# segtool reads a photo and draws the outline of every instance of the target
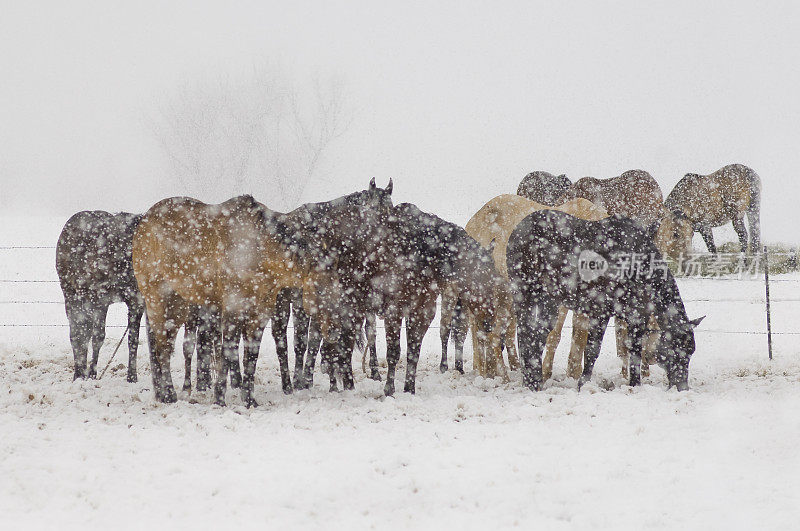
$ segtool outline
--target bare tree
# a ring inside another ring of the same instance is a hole
[[[187,193],[211,189],[228,194],[247,192],[264,193],[274,208],[289,209],[297,205],[310,180],[314,177],[332,143],[345,132],[349,124],[341,83],[334,79],[323,81],[318,79],[304,86],[294,83],[278,68],[254,68],[250,73],[235,80],[227,76],[186,85],[162,103],[152,128],[168,162],[169,171]]]

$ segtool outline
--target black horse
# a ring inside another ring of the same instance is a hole
[[[529,215],[511,233],[507,253],[507,260],[518,325],[518,338],[522,361],[524,385],[538,391],[542,382],[541,358],[547,335],[556,322],[559,305],[589,316],[591,325],[585,353],[584,370],[578,385],[590,379],[610,316],[623,319],[628,323],[628,347],[630,351],[630,385],[639,385],[642,342],[648,331],[647,324],[650,314],[655,317],[661,329],[656,355],[657,362],[666,370],[670,387],[674,385],[680,390],[688,389],[688,365],[695,346],[693,328],[703,319],[689,320],[675,280],[649,236],[634,222],[626,218],[613,217],[593,222],[581,220],[560,212],[544,210]]]
[[[136,362],[140,324],[145,308],[144,301],[138,289],[131,264],[132,237],[142,216],[126,213],[111,214],[103,211],[82,211],[72,216],[65,225],[59,237],[56,250],[56,268],[65,301],[65,307],[70,327],[70,339],[74,356],[74,378],[97,378],[96,367],[100,350],[105,338],[105,330],[108,307],[115,302],[124,302],[128,308],[128,340],[129,356],[127,380],[131,383],[137,381]],[[92,357],[87,369],[87,352],[90,339],[92,344]]]
[[[545,171],[535,171],[526,175],[520,183],[516,194],[543,205],[554,206],[561,204],[560,199],[572,185],[572,182],[564,175],[555,176]]]

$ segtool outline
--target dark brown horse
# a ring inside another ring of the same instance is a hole
[[[407,364],[404,392],[414,393],[417,367],[422,340],[436,312],[436,300],[444,288],[450,289],[472,315],[476,323],[476,348],[491,348],[499,353],[500,339],[495,330],[504,330],[499,311],[501,298],[509,295],[506,282],[496,271],[490,251],[484,249],[459,226],[422,211],[410,204],[402,204],[395,207],[389,219],[389,236],[384,239],[376,274],[371,283],[379,303],[378,313],[385,319],[386,331],[388,372],[385,387],[385,395],[393,395],[396,366],[400,355],[400,334],[402,322],[406,320]]]
[[[56,250],[56,267],[64,297],[66,311],[70,327],[70,339],[74,356],[74,378],[95,378],[99,352],[105,338],[106,314],[111,303],[124,302],[128,308],[128,343],[129,355],[127,379],[130,383],[137,380],[136,360],[141,319],[145,308],[143,299],[138,289],[131,264],[132,237],[142,216],[126,213],[112,214],[102,211],[83,211],[72,216],[65,225],[59,237]],[[90,340],[92,344],[92,357],[87,370],[87,351]]]
[[[564,175],[555,176],[545,171],[534,171],[525,176],[518,186],[517,194],[535,202],[549,206],[557,206],[564,202],[559,200],[569,189],[573,183]]]
[[[223,336],[223,358],[235,360],[240,336],[245,338],[242,398],[247,406],[257,405],[252,397],[254,373],[263,329],[273,314],[278,294],[283,287],[309,287],[309,294],[336,284],[321,262],[323,256],[318,249],[312,249],[307,241],[297,238],[276,214],[249,196],[241,196],[217,205],[209,205],[190,198],[173,198],[160,201],[147,212],[140,223],[133,240],[133,269],[147,307],[151,361],[156,399],[162,402],[177,401],[170,372],[170,359],[178,329],[190,318],[194,307],[201,306],[211,312],[212,318],[220,320]],[[215,403],[224,404],[228,363],[220,363],[215,386]],[[330,315],[322,312],[318,315],[326,331],[331,321]]]
[[[665,201],[665,205],[672,215],[672,219],[664,227],[674,243],[670,254],[675,257],[690,254],[693,232],[700,232],[710,253],[716,253],[716,247],[713,239],[712,228],[731,222],[739,238],[742,252],[758,253],[760,249],[760,214],[761,180],[754,170],[740,164],[728,165],[709,175],[687,174],[678,182]],[[746,215],[750,230],[749,246],[744,219]]]
[[[337,282],[343,293],[335,291],[317,294],[316,307],[326,307],[331,312],[340,315],[334,334],[323,334],[313,308],[304,316],[299,301],[307,295],[305,291],[295,291],[291,302],[295,310],[295,388],[306,388],[312,384],[317,352],[323,348],[323,362],[331,377],[332,388],[335,388],[336,370],[328,370],[329,366],[339,367],[345,389],[353,387],[352,370],[343,358],[350,358],[356,331],[360,328],[367,307],[366,298],[369,291],[365,285],[372,271],[372,264],[376,258],[374,253],[385,234],[385,219],[392,207],[391,196],[393,185],[391,179],[385,189],[378,188],[373,178],[368,189],[326,202],[305,204],[287,214],[282,218],[297,236],[310,238],[327,251],[327,258],[336,274]],[[288,319],[288,307],[285,302],[283,309],[277,308],[276,317],[284,316],[278,328],[273,321],[273,333],[279,358],[286,356],[285,323]],[[308,344],[308,355],[303,363],[304,344]],[[323,342],[323,335],[332,338]]]

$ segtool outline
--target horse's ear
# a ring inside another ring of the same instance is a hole
[[[374,177],[370,180],[369,187],[372,190],[376,188],[376,182]]]
[[[392,195],[391,194],[393,190],[393,182],[391,177],[386,188],[386,193],[390,195]]]
[[[493,238],[490,242],[487,248],[490,254],[493,254],[497,244],[496,238]]]
[[[699,318],[689,321],[693,328],[698,326],[703,320],[706,316],[705,315]]]

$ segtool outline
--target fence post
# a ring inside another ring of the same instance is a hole
[[[769,266],[767,246],[765,245],[763,248],[765,280],[766,316],[767,329],[768,351],[769,359],[772,360],[772,347],[771,324],[770,298],[769,285]]]

